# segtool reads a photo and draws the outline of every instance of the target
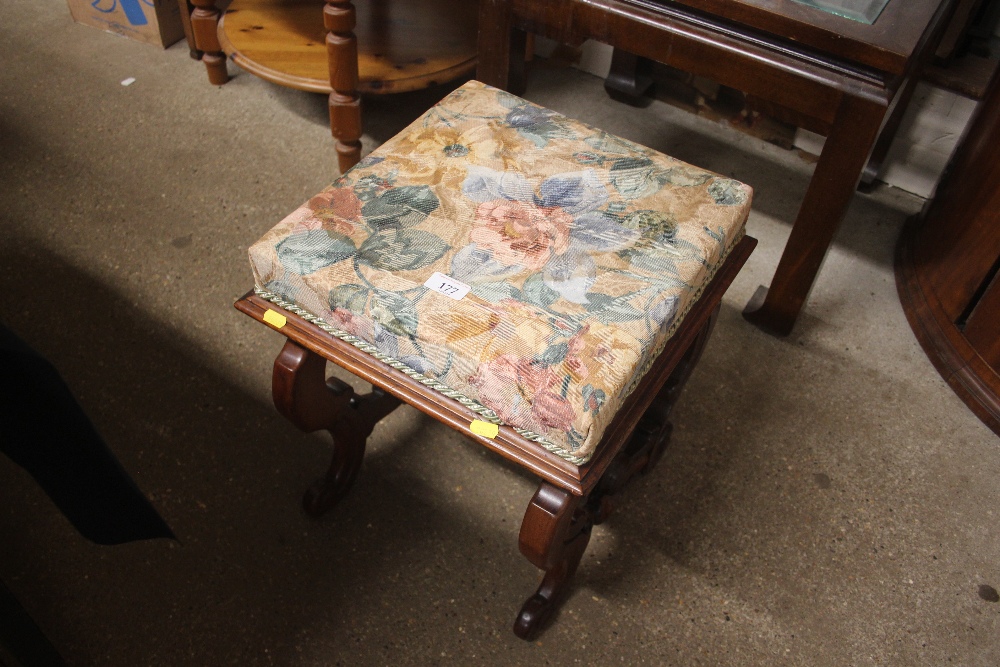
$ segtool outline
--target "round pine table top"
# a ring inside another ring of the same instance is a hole
[[[416,90],[453,79],[472,71],[476,64],[477,40],[477,3],[459,0],[359,0],[356,5],[359,76],[359,91],[363,93],[390,93]],[[266,80],[297,89],[322,93],[331,92],[322,3],[315,0],[234,0],[219,23],[219,37],[224,51],[242,68]]]

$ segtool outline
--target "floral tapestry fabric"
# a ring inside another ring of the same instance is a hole
[[[477,82],[470,82],[450,95],[270,231],[249,250],[257,285],[369,343],[385,354],[492,409],[504,423],[542,435],[555,452],[581,465],[591,457],[607,425],[743,232],[752,192],[745,184],[691,166]],[[471,289],[457,301],[424,285],[437,272]]]

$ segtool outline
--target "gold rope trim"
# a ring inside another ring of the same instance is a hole
[[[412,379],[432,389],[472,410],[491,423],[508,426],[524,438],[537,443],[550,452],[576,465],[581,465],[589,460],[589,456],[585,458],[573,455],[549,440],[543,435],[504,423],[493,410],[442,383],[436,379],[425,376],[398,360],[381,352],[372,344],[352,334],[332,326],[321,318],[276,294],[255,285],[254,291],[260,297],[293,313],[317,326],[324,331],[351,345],[381,362],[403,373]]]
[[[739,231],[734,240],[724,251],[720,256],[719,260],[709,272],[705,280],[699,284],[683,313],[680,317],[676,317],[654,354],[650,355],[641,372],[634,374],[631,382],[622,397],[623,401],[631,394],[655,362],[694,305],[700,301],[706,287],[712,283],[718,271],[725,263],[732,251],[745,236],[745,225]]]

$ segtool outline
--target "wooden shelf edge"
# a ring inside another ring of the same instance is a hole
[[[266,67],[246,57],[225,40],[220,31],[220,39],[224,52],[242,69],[269,82],[303,91],[330,95],[332,89],[328,81],[317,79],[297,76]],[[417,91],[438,84],[442,84],[473,72],[477,62],[475,57],[457,66],[439,72],[439,76],[430,81],[423,77],[415,77],[407,79],[399,79],[389,82],[360,80],[358,88],[361,94],[388,94]]]
[[[476,68],[478,60],[475,49],[471,49],[465,59],[437,70],[408,75],[403,71],[394,71],[391,77],[377,77],[365,69],[364,58],[359,63],[358,91],[362,94],[389,94],[414,91],[445,83],[473,73]],[[308,92],[327,94],[332,92],[328,74],[321,77],[296,74],[263,64],[241,51],[226,30],[226,11],[218,21],[217,34],[223,52],[240,68],[256,76],[272,83]],[[327,72],[328,58],[325,44],[309,44],[309,50],[300,52],[310,64],[310,72]],[[316,16],[318,24],[322,24],[322,11],[318,5]]]

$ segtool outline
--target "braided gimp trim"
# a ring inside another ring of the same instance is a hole
[[[381,352],[372,344],[354,335],[333,326],[321,318],[274,293],[255,286],[254,291],[260,297],[300,317],[317,326],[325,332],[351,345],[381,362],[403,373],[412,379],[452,400],[456,401],[478,414],[486,421],[499,425],[505,425],[493,410],[455,390],[435,379],[425,376],[398,360]],[[546,450],[575,465],[581,465],[587,462],[590,457],[578,457],[553,443],[544,436],[529,430],[508,425],[516,432],[523,437],[540,445]]]
[[[654,364],[695,304],[699,302],[705,290],[715,278],[719,270],[725,263],[732,251],[745,236],[745,228],[741,228],[734,238],[733,242],[725,248],[720,257],[694,292],[693,296],[689,300],[684,311],[676,316],[661,343],[649,357],[641,369],[635,374],[623,394],[623,400],[634,391],[643,377],[647,374]]]

